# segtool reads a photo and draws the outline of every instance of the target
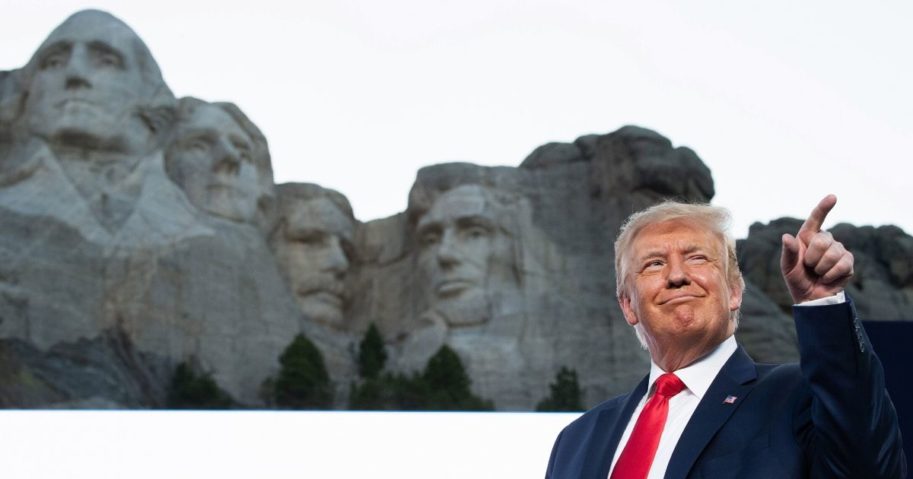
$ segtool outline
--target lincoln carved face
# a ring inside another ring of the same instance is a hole
[[[132,153],[147,147],[150,139],[149,127],[140,116],[141,105],[148,103],[158,87],[165,89],[153,60],[136,34],[122,22],[104,12],[86,11],[75,14],[53,31],[29,64],[30,74],[26,87],[27,93],[24,112],[28,130],[54,144],[72,145],[92,149]]]
[[[278,262],[302,311],[309,319],[335,327],[341,327],[349,300],[345,285],[345,281],[352,258],[352,240],[354,232],[354,221],[350,214],[327,196],[315,196],[308,198],[291,198],[286,194],[290,185],[283,185],[279,188],[281,217],[279,229],[273,241]]]
[[[514,260],[513,242],[503,224],[503,212],[491,192],[478,185],[463,185],[448,191],[439,197],[418,221],[416,231],[420,249],[418,257],[422,283],[427,289],[431,309],[442,315],[451,326],[479,324],[491,319],[492,297],[505,287],[512,287],[516,281],[513,274]]]
[[[181,112],[186,112],[178,123],[175,138],[166,155],[166,167],[170,177],[182,188],[191,202],[197,207],[213,215],[240,222],[253,223],[257,212],[261,183],[255,157],[255,147],[253,139],[231,115],[222,106],[197,101],[192,108],[184,108],[185,98],[182,102]]]

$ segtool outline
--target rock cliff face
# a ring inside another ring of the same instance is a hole
[[[349,386],[356,377],[357,342],[373,322],[385,337],[390,371],[418,371],[443,344],[457,352],[470,375],[474,392],[504,410],[529,410],[549,393],[548,385],[563,366],[576,370],[588,406],[629,389],[650,365],[616,304],[613,241],[627,215],[667,198],[708,203],[715,193],[711,173],[695,153],[647,129],[629,126],[609,134],[583,136],[571,143],[550,143],[536,149],[517,167],[483,167],[463,162],[430,166],[419,170],[404,213],[365,223],[356,220],[344,195],[309,183],[275,185],[266,138],[234,104],[173,97],[147,47],[126,24],[104,12],[83,10],[56,28],[25,67],[0,73],[0,407],[162,407],[177,363],[190,362],[206,372],[243,407],[263,406],[262,384],[277,373],[279,355],[300,332],[320,348],[335,388],[335,407],[346,407]],[[795,360],[794,334],[777,268],[779,233],[798,229],[796,221],[786,219],[755,226],[738,251],[748,284],[737,337],[758,361]],[[902,319],[913,302],[913,239],[895,227],[871,228],[840,225],[832,230],[860,259],[851,292],[863,314],[873,319]]]

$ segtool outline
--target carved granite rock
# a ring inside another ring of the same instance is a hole
[[[18,110],[7,115],[7,76],[3,76],[4,137],[11,143],[0,166],[0,259],[0,337],[22,341],[37,352],[21,355],[23,362],[36,361],[65,344],[93,344],[107,330],[123,336],[138,352],[153,353],[171,366],[192,359],[240,404],[259,405],[261,384],[278,369],[277,357],[300,331],[316,337],[338,382],[337,391],[343,401],[352,367],[349,336],[329,336],[301,312],[277,267],[266,237],[272,218],[274,187],[266,140],[259,131],[235,105],[173,98],[148,50],[132,29],[107,13],[89,10],[77,13],[56,28],[17,78]],[[158,398],[109,398],[122,406],[157,404]],[[80,349],[89,358],[94,347]]]
[[[208,103],[192,97],[179,99],[174,130],[165,158],[165,165],[168,175],[184,192],[195,207],[214,216],[238,222],[266,226],[275,194],[270,156],[266,140],[262,133],[237,106],[231,103]]]
[[[355,254],[353,243],[357,223],[347,199],[338,192],[312,184],[288,183],[278,186],[277,218],[270,237],[270,243],[276,257],[277,263],[291,289],[302,312],[310,319],[340,330],[346,329],[344,314],[349,307],[351,292],[345,283]]]

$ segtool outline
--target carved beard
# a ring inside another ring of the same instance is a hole
[[[458,298],[447,300],[440,300],[435,304],[434,309],[444,320],[449,326],[457,328],[481,324],[486,322],[492,317],[492,302],[490,296],[484,291],[476,289]]]

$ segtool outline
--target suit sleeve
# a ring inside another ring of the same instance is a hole
[[[896,412],[885,389],[882,367],[849,300],[842,304],[822,306],[797,306],[793,308],[799,345],[801,372],[811,391],[810,410],[806,416],[811,422],[801,421],[796,425],[798,438],[805,448],[810,469],[808,477],[863,478],[906,478],[906,462],[903,451]]]

